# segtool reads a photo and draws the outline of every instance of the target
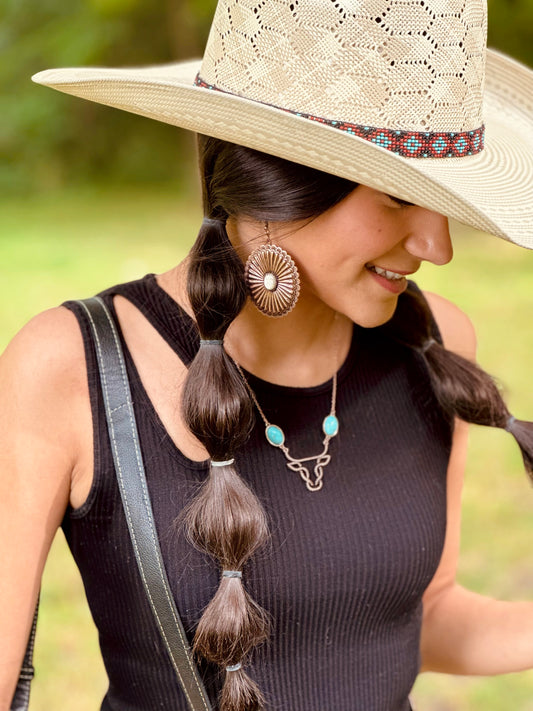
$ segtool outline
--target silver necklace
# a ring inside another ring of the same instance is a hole
[[[299,473],[308,490],[313,492],[318,491],[322,488],[324,470],[331,460],[331,456],[328,452],[330,440],[338,434],[339,428],[339,422],[336,416],[337,373],[335,373],[332,380],[332,394],[330,412],[324,419],[322,425],[322,430],[324,434],[323,449],[320,454],[302,458],[295,458],[291,456],[288,448],[285,443],[285,434],[279,426],[269,422],[260,406],[258,401],[239,364],[234,361],[246,387],[265,425],[265,436],[268,443],[282,451],[287,461],[287,467],[291,470]],[[312,461],[316,462],[313,469],[314,477],[311,476],[309,469],[305,464]]]

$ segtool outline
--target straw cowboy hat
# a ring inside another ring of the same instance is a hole
[[[266,152],[356,181],[433,210],[526,247],[533,248],[533,71],[507,57],[486,48],[486,5],[484,0],[219,0],[203,60],[143,68],[72,68],[43,71],[33,77],[34,81],[71,94]]]

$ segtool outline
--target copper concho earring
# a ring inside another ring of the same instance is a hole
[[[282,317],[289,313],[297,303],[300,291],[300,280],[298,270],[291,256],[282,248],[271,243],[268,221],[264,225],[267,242],[254,250],[250,255],[245,266],[245,279],[252,300],[255,305],[263,314],[273,317]]]

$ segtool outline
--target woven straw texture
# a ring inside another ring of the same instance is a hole
[[[401,157],[371,142],[272,106],[256,100],[194,86],[195,77],[213,60],[187,62],[155,67],[127,69],[83,68],[48,70],[35,76],[34,81],[68,93],[269,153],[356,181],[435,211],[528,248],[533,248],[533,71],[489,49],[486,53],[486,77],[478,80],[474,94],[485,84],[482,107],[471,113],[469,120],[475,123],[483,115],[486,128],[485,149],[476,155],[453,158],[423,159]],[[465,0],[469,17],[480,13],[479,28],[485,25],[483,7],[477,0]],[[321,3],[324,8],[347,5],[329,0],[306,0],[306,5],[314,6]],[[455,110],[434,100],[439,115],[457,115]],[[444,26],[451,32],[449,18],[440,17],[434,25]],[[448,0],[431,0],[431,6],[450,6]],[[218,8],[232,6],[235,0],[222,0]],[[296,5],[292,0],[275,0],[275,4]],[[390,66],[383,79],[395,74]],[[386,0],[382,8],[392,6],[392,0]],[[350,116],[354,122],[361,123],[360,117]],[[367,5],[367,0],[357,0],[360,5]],[[211,52],[211,39],[206,52]],[[402,4],[411,7],[413,1]],[[338,118],[335,113],[327,118]]]
[[[200,74],[205,81],[231,93],[291,110],[358,124],[404,130],[457,132],[476,129],[482,125],[482,104],[486,34],[486,13],[483,1],[449,0],[292,0],[227,0],[218,4]]]

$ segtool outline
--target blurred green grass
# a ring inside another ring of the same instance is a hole
[[[88,296],[113,283],[168,269],[183,257],[193,241],[201,213],[195,184],[184,194],[169,186],[154,189],[102,187],[45,194],[37,197],[0,200],[0,348],[5,346],[14,333],[34,314],[68,299]],[[497,239],[454,226],[455,261],[443,269],[424,265],[417,283],[452,299],[469,314],[478,329],[479,361],[505,385],[512,412],[533,420],[531,372],[533,293],[533,254]],[[524,476],[519,453],[509,435],[476,427],[472,435],[464,495],[463,536],[460,581],[483,594],[510,599],[533,598],[533,561],[529,551],[533,533],[533,494]],[[99,705],[107,684],[98,654],[96,633],[87,610],[80,579],[70,559],[61,533],[57,536],[45,572],[36,650],[36,674],[30,707],[32,711],[48,711],[64,705],[80,711],[94,711]],[[533,711],[533,672],[488,679],[469,679],[430,674],[422,675],[415,688],[415,700],[422,711],[463,711],[474,709],[489,711]]]

